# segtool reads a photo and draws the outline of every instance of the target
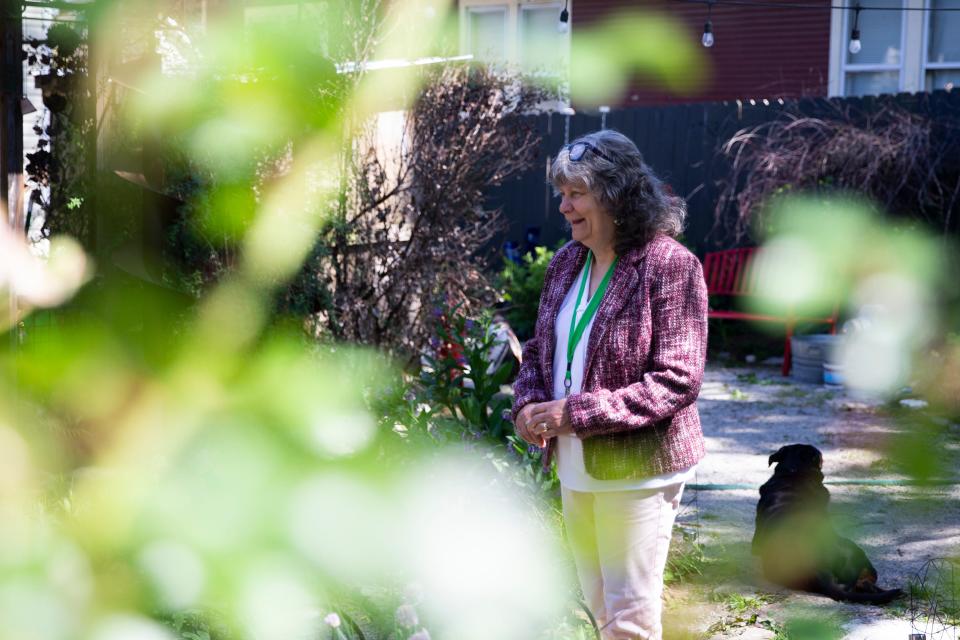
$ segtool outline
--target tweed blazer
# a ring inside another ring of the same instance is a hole
[[[585,470],[596,479],[636,479],[683,470],[697,463],[706,454],[696,402],[702,380],[707,346],[707,294],[701,264],[685,247],[667,236],[658,235],[643,247],[621,255],[594,321],[587,346],[582,392],[568,397],[567,408],[573,430],[583,443]],[[524,346],[520,370],[514,388],[513,420],[527,403],[552,400],[555,321],[563,300],[585,262],[588,248],[573,240],[558,251],[547,268],[534,335]],[[549,466],[556,440],[551,439],[543,458],[545,468]]]

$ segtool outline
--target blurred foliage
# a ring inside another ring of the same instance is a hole
[[[409,113],[398,118],[380,117],[378,132],[371,128],[355,138],[354,151],[348,158],[349,181],[338,195],[339,204],[322,230],[318,245],[294,286],[304,293],[320,289],[321,299],[313,302],[313,319],[321,330],[338,339],[375,346],[411,360],[428,338],[429,322],[426,301],[435,295],[452,299],[474,314],[495,300],[480,253],[504,224],[500,212],[484,207],[485,192],[532,164],[541,138],[523,115],[547,98],[543,92],[523,82],[519,76],[459,64],[421,74],[422,89]],[[382,129],[393,124],[401,138],[391,150]]]
[[[166,170],[163,196],[176,199],[179,219],[165,231],[178,262],[158,279],[113,268],[108,224],[96,278],[69,303],[64,301],[84,280],[91,261],[52,258],[23,306],[55,309],[31,318],[0,350],[0,640],[137,640],[141,638],[410,638],[427,630],[439,639],[582,638],[590,628],[571,612],[573,579],[559,544],[556,476],[541,469],[539,451],[518,440],[503,417],[511,364],[490,368],[491,354],[501,340],[495,319],[474,313],[470,249],[495,226],[490,213],[475,209],[484,189],[534,154],[532,137],[511,153],[510,118],[543,95],[487,70],[451,66],[438,74],[363,70],[363,60],[413,59],[449,50],[449,16],[423,1],[326,3],[299,25],[250,29],[212,15],[202,39],[164,21],[164,60],[175,49],[187,72],[133,73],[131,88],[112,88],[134,136],[121,140]],[[572,91],[586,102],[607,100],[638,70],[676,89],[697,86],[700,49],[668,19],[644,14],[585,29],[573,52]],[[877,254],[873,259],[824,258],[838,293],[860,295],[862,280],[894,264],[907,282],[939,282],[944,266],[923,235],[893,230],[828,206],[811,219],[838,236],[852,234]],[[378,110],[388,107],[420,114],[403,142],[422,155],[402,192],[394,191],[399,173],[364,136]],[[155,3],[105,3],[96,32],[108,38],[139,33],[142,48],[153,51]],[[544,252],[509,274],[511,302],[534,308],[549,254]],[[786,264],[803,267],[793,256],[818,256],[816,232],[785,221],[780,238],[802,238]],[[350,342],[418,353],[435,337],[414,377],[383,353]],[[396,229],[408,228],[421,262],[371,248],[400,243]],[[130,213],[112,205],[109,192],[82,199],[81,208],[96,204],[98,222]],[[0,253],[0,287],[6,295],[25,258]],[[787,286],[788,302],[816,306],[824,297],[803,283]],[[674,575],[697,572],[699,549],[672,559]],[[854,241],[825,237],[823,251],[856,253]],[[449,305],[432,317],[428,293],[451,293]],[[943,343],[943,371],[955,365],[955,344]],[[880,289],[931,298],[913,285]],[[911,347],[934,331],[912,331]],[[316,318],[311,336],[303,332],[305,316]],[[390,298],[410,283],[416,295]]]
[[[504,313],[511,327],[521,340],[527,340],[533,336],[542,288],[547,268],[556,251],[539,246],[534,248],[533,253],[524,254],[520,263],[505,260],[504,265],[497,277],[496,286],[501,290],[503,299],[507,306]]]
[[[936,410],[945,417],[960,423],[960,332],[951,332],[937,341],[931,349],[923,355],[922,366],[916,367],[917,381],[917,390],[932,402]],[[960,326],[960,320],[955,317],[960,312],[960,303],[953,310],[954,315],[951,326]]]
[[[793,617],[785,622],[777,637],[783,640],[837,640],[843,637],[843,627],[835,617],[806,614]]]
[[[298,33],[246,32],[211,18],[206,38],[196,43],[198,65],[190,74],[141,76],[125,98],[138,119],[133,131],[148,131],[184,160],[182,177],[194,182],[177,194],[208,216],[204,227],[226,251],[223,272],[189,297],[167,287],[164,281],[113,268],[107,251],[92,283],[67,305],[63,300],[81,284],[89,261],[73,262],[72,279],[53,277],[63,264],[52,258],[46,270],[34,267],[26,251],[1,254],[0,289],[32,294],[21,306],[58,307],[44,322],[32,317],[0,346],[0,499],[4,521],[0,541],[0,638],[90,639],[183,637],[290,638],[324,635],[372,638],[427,629],[442,638],[530,638],[548,627],[567,596],[553,560],[560,556],[554,524],[539,520],[514,482],[490,483],[498,475],[488,456],[509,473],[523,474],[513,460],[478,443],[469,456],[434,444],[431,457],[408,466],[410,448],[371,416],[367,403],[397,371],[384,356],[340,343],[308,340],[299,324],[272,313],[278,291],[297,274],[329,218],[328,202],[339,203],[342,149],[352,120],[369,116],[358,96],[369,76],[349,82]],[[433,42],[410,3],[397,3],[397,24],[377,38],[381,54],[413,36],[413,56]],[[408,615],[397,621],[388,599],[364,599],[363,587],[399,591],[409,582],[421,584],[417,626]],[[111,20],[139,20],[150,26],[155,6],[124,2],[119,19],[104,5],[97,34],[115,35]],[[420,86],[408,84],[401,95],[415,96]],[[491,384],[479,387],[488,403]],[[24,272],[39,276],[21,283]]]
[[[948,277],[951,262],[944,243],[918,228],[904,227],[886,219],[866,202],[819,196],[781,198],[772,203],[763,246],[757,258],[754,275],[759,295],[751,299],[755,311],[785,315],[824,317],[838,304],[849,316],[861,317],[864,330],[849,335],[842,345],[840,357],[849,386],[871,393],[892,393],[912,378],[911,361],[947,331],[942,323],[958,300],[957,281]]]
[[[678,21],[666,15],[642,10],[628,10],[614,13],[591,28],[579,29],[572,43],[570,71],[571,97],[579,105],[598,105],[614,103],[624,92],[633,74],[637,74],[674,93],[695,92],[702,85],[709,61],[686,28]]]
[[[479,252],[503,224],[498,211],[483,208],[484,191],[528,166],[540,138],[519,116],[544,99],[543,92],[522,84],[520,78],[461,65],[437,71],[421,71],[415,76],[422,90],[411,111],[396,118],[378,117],[354,126],[337,151],[341,174],[324,176],[330,187],[315,203],[324,220],[296,274],[276,293],[276,313],[302,318],[314,335],[376,346],[410,360],[427,337],[427,319],[420,301],[435,295],[454,296],[470,309],[494,300]],[[254,177],[224,185],[210,169],[191,162],[196,153],[170,150],[167,172],[170,192],[183,202],[167,234],[166,256],[172,261],[165,278],[175,287],[198,295],[236,268],[239,244],[260,206],[262,191],[287,168],[296,149],[285,147],[275,157],[267,153],[258,161]]]
[[[847,388],[870,397],[898,399],[912,390],[931,403],[927,410],[894,412],[902,431],[887,447],[896,468],[923,482],[943,477],[951,471],[950,455],[931,456],[930,451],[949,451],[956,442],[954,423],[960,416],[957,401],[958,350],[955,337],[960,310],[960,286],[957,247],[948,239],[934,236],[915,223],[885,216],[868,202],[821,195],[783,196],[770,203],[764,231],[765,241],[758,256],[754,274],[760,295],[752,301],[757,312],[823,317],[837,304],[850,321],[839,343],[837,356]]]

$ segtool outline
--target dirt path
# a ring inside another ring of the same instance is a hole
[[[701,564],[691,563],[699,571],[668,588],[668,638],[784,638],[783,625],[793,618],[805,618],[789,637],[907,640],[910,629],[910,601],[906,599],[883,608],[838,603],[829,599],[780,589],[759,577],[749,550],[759,486],[771,475],[766,458],[785,443],[810,443],[823,451],[826,482],[853,481],[867,484],[829,484],[831,507],[838,529],[863,547],[878,571],[880,585],[906,588],[929,559],[960,554],[960,485],[929,487],[869,483],[908,480],[896,471],[888,451],[902,427],[877,405],[855,400],[841,390],[793,382],[780,376],[774,367],[733,368],[709,367],[699,403],[709,456],[699,465],[695,483],[702,488],[685,492],[686,507],[678,522],[688,532],[696,532],[706,555]],[[946,469],[960,470],[960,446],[942,445],[929,453],[946,459]],[[958,635],[942,636],[954,640]]]

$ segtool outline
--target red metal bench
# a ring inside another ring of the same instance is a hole
[[[744,296],[756,295],[758,275],[754,260],[756,248],[741,248],[707,253],[704,260],[704,273],[709,295]],[[786,335],[782,373],[785,377],[789,374],[791,365],[791,338],[797,322],[830,324],[830,334],[835,333],[838,311],[836,306],[829,317],[799,317],[789,313],[783,316],[768,315],[734,310],[708,310],[708,318],[777,322],[785,324]]]

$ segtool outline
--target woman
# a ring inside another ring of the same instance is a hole
[[[561,196],[560,211],[571,228],[572,240],[557,252],[547,269],[534,336],[524,347],[523,362],[515,386],[513,416],[517,433],[529,443],[545,447],[544,466],[555,457],[561,483],[564,518],[584,595],[606,639],[661,639],[661,596],[667,551],[684,484],[705,452],[696,403],[704,369],[707,329],[707,295],[700,262],[677,241],[686,213],[683,201],[668,194],[628,137],[610,130],[585,135],[564,147],[551,166],[550,180]]]

